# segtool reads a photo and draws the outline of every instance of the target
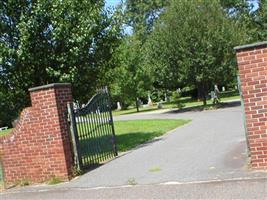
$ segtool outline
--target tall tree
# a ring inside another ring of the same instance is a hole
[[[206,97],[213,84],[225,84],[235,78],[236,72],[234,57],[233,47],[239,44],[244,40],[246,31],[242,31],[243,27],[238,24],[234,19],[230,18],[217,0],[212,1],[206,0],[194,1],[196,0],[178,1],[173,0],[163,16],[158,22],[156,27],[147,43],[147,61],[155,75],[156,81],[166,87],[178,86],[181,84],[194,85],[198,90],[199,96],[206,105]]]
[[[144,54],[141,53],[141,49],[142,43],[134,36],[127,36],[123,41],[119,48],[118,47],[114,53],[115,64],[116,62],[118,65],[118,67],[110,72],[110,79],[114,80],[113,84],[111,85],[113,97],[122,103],[123,108],[126,108],[134,102],[136,103],[137,112],[139,108],[138,98],[148,95],[147,91],[151,88],[151,81],[150,76],[146,67],[142,65],[144,57]]]
[[[117,51],[114,52],[113,58],[117,64],[118,68],[109,73],[113,82],[112,87],[112,91],[119,101],[123,102],[125,108],[130,104],[131,104],[139,98],[148,94],[148,90],[151,89],[151,77],[149,76],[145,67],[143,64],[144,57],[143,46],[147,38],[150,34],[152,32],[155,21],[157,20],[164,9],[168,2],[169,1],[163,0],[151,0],[147,1],[141,0],[126,0],[120,8],[122,11],[123,20],[126,25],[132,29],[132,33],[130,35],[126,35]],[[136,103],[137,109],[138,111],[138,103]]]
[[[30,102],[27,93],[28,88],[53,82],[71,82],[73,85],[74,98],[85,101],[90,97],[96,87],[100,84],[104,69],[109,66],[112,52],[118,44],[118,40],[120,32],[113,23],[112,18],[104,9],[104,0],[67,0],[63,1],[59,0],[52,1],[48,0],[29,1],[11,0],[3,0],[0,4],[0,11],[1,25],[0,31],[1,35],[0,40],[0,86],[1,92],[9,96],[12,103],[16,106],[9,111],[14,112],[19,110]],[[0,106],[0,113],[3,109]]]
[[[267,40],[267,2],[266,0],[263,0],[259,1],[259,8],[256,10],[255,15],[255,23],[257,32],[256,39],[260,41]]]
[[[146,38],[148,34],[152,32],[155,21],[157,20],[164,9],[169,2],[169,0],[149,0],[143,1],[145,0],[126,0],[125,5],[125,16],[127,25],[132,27],[135,34],[139,35],[139,39],[143,40]]]

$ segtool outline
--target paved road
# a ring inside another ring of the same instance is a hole
[[[32,192],[27,191],[21,192],[14,192],[14,191],[0,195],[0,200],[20,199],[18,200],[41,199],[45,200],[62,199],[126,199],[251,199],[267,199],[267,179],[259,179],[257,180],[227,181],[212,182],[204,183],[183,184],[161,185],[142,185],[126,187],[104,188],[77,188],[79,187],[71,188],[66,188],[42,190],[36,190]]]
[[[46,190],[36,190],[32,192],[27,191],[21,192],[11,192],[0,195],[1,200],[14,199],[28,200],[29,199],[45,199],[49,200],[54,199],[267,199],[267,179],[259,179],[255,180],[229,181],[224,181],[201,183],[183,184],[161,185],[148,185],[124,187],[106,188],[66,188]]]
[[[206,181],[222,181],[252,179],[263,177],[267,177],[267,173],[251,171],[247,165],[247,157],[245,135],[243,126],[242,115],[240,106],[233,107],[210,111],[177,113],[173,112],[159,113],[148,113],[120,116],[115,118],[115,120],[124,120],[162,118],[165,119],[192,119],[192,122],[148,143],[143,145],[128,153],[119,157],[96,169],[68,183],[61,184],[52,187],[58,195],[63,192],[76,194],[89,192],[97,195],[94,188],[101,187],[116,187],[135,184],[140,185],[175,184],[175,186],[161,186],[163,191],[173,190],[182,192],[182,197],[186,196],[187,183]],[[51,190],[50,186],[38,186],[11,191],[22,192],[33,192],[37,190]],[[122,194],[136,194],[135,191],[142,191],[142,187],[135,187],[135,189],[119,188]],[[151,186],[145,186],[144,193],[148,194],[155,189]],[[203,185],[195,186],[194,190],[205,188]],[[107,189],[107,195],[114,194],[112,189]],[[220,186],[215,184],[215,190],[219,190]],[[234,193],[241,192],[236,187]],[[232,183],[225,186],[226,188],[230,188]],[[265,188],[266,180],[261,187]],[[209,191],[205,190],[205,195],[208,195]],[[255,187],[259,184],[255,181]],[[97,190],[101,196],[101,190]],[[250,187],[244,183],[246,187]]]

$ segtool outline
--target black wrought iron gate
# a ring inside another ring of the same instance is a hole
[[[111,107],[110,97],[107,88],[103,88],[105,89],[98,90],[96,94],[92,97],[86,105],[81,108],[74,108],[73,104],[68,104],[68,111],[69,115],[72,138],[75,160],[78,169],[83,169],[88,167],[92,165],[96,165],[117,155],[117,150],[115,140],[115,134],[113,120],[112,116]]]

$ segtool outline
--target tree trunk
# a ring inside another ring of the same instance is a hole
[[[202,87],[203,101],[203,105],[206,106],[207,104],[207,92],[208,94],[207,90],[207,86],[205,82],[203,84],[202,82]]]
[[[206,84],[202,82],[198,83],[197,83],[198,99],[198,100],[202,100],[203,101],[203,105],[206,106],[207,104],[207,97],[206,99],[207,91]]]
[[[203,101],[203,105],[206,106],[207,104],[206,94],[205,96],[204,94]]]
[[[139,111],[139,100],[140,99],[136,98],[136,107],[138,113]]]

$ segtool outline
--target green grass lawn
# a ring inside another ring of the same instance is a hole
[[[127,114],[132,114],[137,113],[137,112],[136,108],[129,108],[131,109],[123,110],[117,110],[112,112],[113,116],[115,116]],[[141,111],[139,112],[146,112],[158,110],[157,106],[152,106],[154,107],[147,107],[138,109]]]
[[[176,120],[170,119],[172,120],[166,119],[167,120],[161,119],[157,119],[155,120],[145,120],[115,121],[114,124],[115,128],[118,147],[118,151],[123,152],[131,149],[140,144],[162,135],[170,130],[185,124],[189,122],[191,120]],[[0,137],[9,134],[12,130],[13,129],[9,129],[1,131],[0,132]]]
[[[201,107],[205,108],[202,101],[193,100],[189,97],[183,97],[179,99],[179,102],[183,104],[183,108],[192,108],[196,107],[200,108]],[[220,102],[222,103],[226,102],[230,100],[239,100],[240,98],[238,91],[232,91],[228,92],[222,92],[220,97]],[[123,110],[117,110],[113,111],[113,115],[115,116],[120,115],[137,113],[136,108],[129,108],[131,109]],[[177,104],[173,102],[169,102],[171,103],[163,103],[163,109],[172,109],[177,108]],[[158,110],[157,105],[149,107],[141,108],[140,107],[140,112],[146,112]],[[207,103],[206,108],[209,108],[213,106],[212,100],[208,100]]]
[[[6,129],[8,130],[4,130],[0,131],[0,137],[3,136],[4,136],[8,134],[13,130],[11,129]]]
[[[124,152],[130,150],[138,145],[153,139],[154,138],[162,135],[171,130],[175,128],[183,125],[191,121],[190,120],[158,119],[154,119],[152,120],[139,120],[119,121],[115,121],[114,123],[116,138],[118,152]],[[93,123],[90,125],[96,132],[92,132],[87,128],[81,128],[87,126],[86,123],[79,123],[77,127],[80,140],[80,150],[82,155],[84,155],[84,158],[83,162],[90,162],[91,158],[95,155],[100,155],[98,156],[103,157],[111,152],[112,152],[112,144],[111,146],[112,134],[103,134],[103,127],[107,125],[103,124]]]
[[[115,128],[116,136],[118,151],[120,152],[124,152],[129,150],[137,146],[138,145],[153,139],[153,138],[158,137],[162,135],[171,130],[190,122],[190,120],[185,120],[163,119],[154,119],[152,120],[148,120],[116,121],[114,122]]]

